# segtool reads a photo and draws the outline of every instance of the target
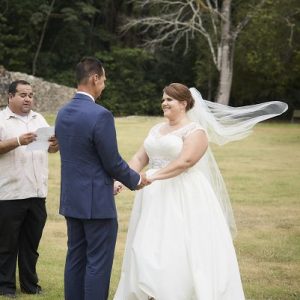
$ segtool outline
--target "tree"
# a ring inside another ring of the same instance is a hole
[[[41,48],[44,38],[45,34],[49,19],[55,3],[55,0],[52,0],[50,5],[42,5],[41,7],[46,10],[46,15],[43,27],[42,28],[42,32],[39,41],[37,49],[35,53],[35,54],[32,65],[32,75],[35,75],[36,71],[36,65],[37,61]],[[33,20],[37,19],[36,18],[36,14],[33,14],[32,19]]]
[[[299,23],[300,19],[300,9],[298,0],[287,0],[283,6],[281,0],[273,0],[267,2],[258,14],[253,18],[246,31],[241,34],[237,46],[235,61],[235,74],[232,89],[232,99],[236,105],[256,103],[268,100],[282,100],[288,103],[291,110],[294,107],[300,108],[300,31]]]
[[[225,1],[192,0],[161,0],[143,1],[144,7],[137,6],[137,1],[129,0],[58,0],[50,11],[52,0],[0,0],[0,62],[7,70],[32,73],[33,63],[36,54],[35,75],[50,81],[74,87],[74,66],[85,55],[97,56],[104,61],[108,77],[106,90],[101,100],[118,115],[137,114],[156,114],[160,112],[159,101],[163,87],[171,82],[182,82],[189,86],[197,86],[206,99],[211,100],[215,98],[219,84],[222,53],[220,41]],[[229,37],[227,53],[234,56],[229,67],[234,68],[233,81],[231,89],[230,105],[241,105],[270,100],[284,100],[292,106],[299,107],[300,79],[300,53],[299,0],[286,0],[283,5],[282,0],[266,0],[261,8],[253,14],[261,0],[231,0],[230,13],[230,35],[250,13],[251,21],[238,36],[238,42],[234,44]],[[156,27],[149,27],[145,24],[138,30],[131,30],[122,36],[118,30],[120,25],[124,23],[124,17],[132,17],[138,14],[142,18],[159,15],[160,20],[172,12],[174,19],[178,16],[176,30],[172,31],[174,23],[171,17],[169,28],[163,23]],[[140,44],[146,36],[151,45],[151,40],[158,41],[158,36],[168,35],[164,42],[153,45],[155,53],[141,51]],[[207,37],[200,33],[200,25],[207,31]],[[174,45],[174,52],[170,48],[165,45]],[[46,16],[51,11],[47,25]],[[199,17],[192,8],[198,9]],[[182,7],[183,3],[192,4]],[[195,22],[194,27],[189,24]],[[209,10],[214,9],[215,13]]]
[[[140,114],[147,115],[157,115],[160,111],[160,102],[154,93],[155,89],[155,81],[150,78],[149,73],[154,67],[155,62],[151,54],[141,49],[135,48],[123,48],[113,47],[108,51],[102,51],[95,54],[105,61],[105,69],[107,76],[106,88],[101,98],[101,102],[104,106],[113,111],[114,115],[136,115]]]
[[[236,19],[234,23],[231,16],[232,8],[232,0],[224,0],[221,2],[217,0],[151,0],[137,1],[141,8],[141,12],[150,11],[149,15],[129,20],[123,28],[123,30],[127,31],[136,26],[141,28],[141,34],[147,34],[147,39],[144,45],[153,49],[162,44],[171,44],[174,49],[181,39],[185,37],[186,45],[188,51],[190,39],[200,36],[207,41],[213,62],[219,73],[219,77],[218,90],[216,98],[218,103],[228,104],[232,83],[234,52],[236,40],[243,29],[249,22],[254,13],[263,5],[266,0],[259,0],[254,7],[248,4],[247,13],[243,16],[234,15]]]

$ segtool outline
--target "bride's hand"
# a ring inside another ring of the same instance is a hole
[[[155,177],[150,175],[148,176],[146,176],[146,177],[148,184],[151,184],[154,180],[155,182]]]
[[[114,184],[114,195],[116,195],[120,193],[123,189],[123,187],[124,187],[122,183],[118,181],[115,181]]]

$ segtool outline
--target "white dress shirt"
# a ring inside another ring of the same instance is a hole
[[[80,91],[75,92],[78,94],[82,94],[87,96],[91,98],[93,101],[94,103],[95,101],[95,100],[93,96],[88,93]]]

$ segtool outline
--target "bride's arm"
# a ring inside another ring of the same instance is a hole
[[[130,167],[131,168],[137,172],[140,173],[141,170],[148,164],[149,160],[148,156],[143,146],[141,146],[139,150],[136,152],[132,158],[128,163],[128,164]],[[114,195],[116,195],[121,192],[123,188],[123,184],[120,182],[119,181],[115,181],[114,186]]]
[[[136,152],[132,158],[128,163],[129,166],[134,170],[139,173],[144,167],[148,164],[149,160],[148,156],[145,150],[143,144],[137,152]]]
[[[203,130],[197,130],[186,137],[184,141],[182,150],[179,156],[165,167],[161,169],[152,175],[149,179],[151,181],[165,179],[175,177],[194,165],[195,163],[199,161],[204,154],[208,146],[208,142],[206,134]]]

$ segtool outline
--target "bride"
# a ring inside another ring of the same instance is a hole
[[[203,100],[199,92],[195,88],[189,89],[180,83],[173,83],[165,87],[161,103],[162,109],[167,122],[158,124],[151,129],[142,146],[129,163],[132,168],[139,172],[148,164],[147,178],[152,184],[137,192],[130,221],[120,281],[114,299],[119,300],[195,300],[238,300],[245,299],[232,237],[236,229],[227,191],[218,167],[209,146],[209,142],[221,144],[245,137],[256,123],[279,114],[286,110],[286,104],[279,102],[271,102],[239,108],[229,107]]]

